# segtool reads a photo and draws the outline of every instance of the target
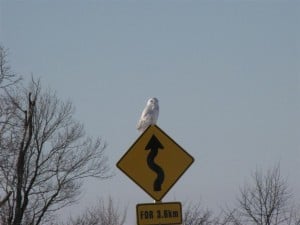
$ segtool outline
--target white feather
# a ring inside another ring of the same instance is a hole
[[[139,121],[138,122],[137,127],[138,131],[143,132],[145,131],[147,127],[156,123],[158,119],[159,112],[159,108],[158,99],[156,98],[150,98],[147,102],[146,106],[143,111]]]

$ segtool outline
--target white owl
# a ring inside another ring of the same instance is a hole
[[[150,98],[147,102],[147,104],[143,111],[140,119],[137,125],[137,128],[141,133],[144,132],[149,125],[156,124],[158,118],[159,112],[159,108],[158,99],[156,98]]]

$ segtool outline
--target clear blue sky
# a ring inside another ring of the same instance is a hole
[[[27,78],[32,74],[41,78],[45,87],[52,87],[62,99],[71,99],[76,107],[76,118],[84,123],[88,134],[101,137],[108,143],[107,154],[116,176],[112,179],[102,182],[91,181],[86,185],[81,205],[71,208],[76,212],[101,197],[110,195],[122,205],[128,205],[128,223],[135,221],[135,204],[151,202],[153,200],[114,166],[138,136],[135,126],[148,97],[156,96],[160,101],[160,113],[158,125],[195,158],[195,162],[162,201],[201,201],[205,207],[215,209],[234,202],[240,188],[256,168],[267,169],[280,161],[282,174],[286,176],[298,202],[300,202],[300,102],[300,1],[278,0],[238,0],[202,1],[178,0],[70,1],[8,1],[0,0],[0,43],[9,49],[9,59],[13,70]]]

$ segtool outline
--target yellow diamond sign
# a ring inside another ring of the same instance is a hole
[[[121,170],[131,179],[154,199],[159,202],[195,160],[190,155],[163,131],[156,125],[151,125],[145,131],[135,142],[117,163],[117,167]]]

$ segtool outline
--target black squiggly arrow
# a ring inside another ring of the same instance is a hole
[[[153,184],[153,187],[154,191],[161,191],[161,186],[164,180],[164,173],[163,169],[154,162],[154,160],[158,153],[158,149],[162,149],[164,148],[163,146],[156,137],[157,136],[153,135],[152,136],[149,141],[145,148],[145,150],[149,150],[150,148],[150,152],[148,155],[147,159],[147,163],[150,169],[154,171],[157,175],[157,177],[155,180]]]

